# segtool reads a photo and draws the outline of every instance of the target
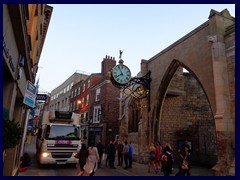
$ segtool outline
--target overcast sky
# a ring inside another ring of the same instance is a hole
[[[39,68],[36,79],[40,78],[39,85],[40,83],[39,92],[50,92],[60,85],[76,71],[83,72],[88,74],[101,72],[101,62],[106,55],[114,57],[118,64],[119,56],[119,50],[124,50],[122,57],[124,64],[128,66],[134,77],[140,70],[140,65],[141,59],[149,59],[188,33],[207,21],[211,9],[221,11],[227,8],[232,16],[235,17],[235,4],[194,4],[190,5],[186,4],[141,4],[117,4],[101,4],[97,5],[77,4],[48,4],[53,7],[53,12],[39,63]]]

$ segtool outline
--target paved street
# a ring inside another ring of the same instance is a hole
[[[36,162],[35,155],[36,150],[35,147],[35,136],[32,136],[31,140],[29,140],[28,144],[26,141],[25,145],[25,149],[24,152],[28,152],[30,155],[32,159],[32,165],[28,167],[27,171],[23,172],[19,172],[19,176],[76,176],[79,170],[79,168],[74,165],[64,165],[60,166],[54,165],[48,165],[40,168],[37,164]],[[147,165],[133,162],[133,168],[127,170],[123,169],[123,167],[116,166],[115,165],[116,169],[111,169],[105,166],[105,162],[103,162],[102,167],[98,169],[95,175],[96,176],[163,176],[163,174],[161,173],[155,174],[152,169],[151,173],[147,173]],[[197,166],[193,166],[192,169],[192,176],[212,176],[211,169],[206,168]],[[177,173],[177,167],[175,167],[173,171],[172,177],[173,175]],[[85,176],[89,176],[86,173]]]

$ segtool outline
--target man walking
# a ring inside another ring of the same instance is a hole
[[[129,155],[128,156],[129,148],[128,143],[126,140],[125,143],[123,150],[123,153],[125,165],[125,169],[128,169],[128,165],[129,157],[128,159]]]
[[[101,142],[101,141],[100,139],[97,145],[98,152],[99,156],[98,169],[101,165],[101,161],[102,159],[104,146],[103,145]]]
[[[128,168],[132,168],[132,164],[133,152],[133,148],[131,140],[129,143],[129,150],[128,154],[129,164]]]
[[[117,146],[118,158],[118,166],[122,166],[123,160],[123,147],[124,147],[121,141],[119,141]]]

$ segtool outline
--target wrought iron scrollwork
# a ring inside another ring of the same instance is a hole
[[[141,107],[145,107],[148,106],[149,111],[150,109],[150,91],[151,75],[151,71],[147,71],[149,72],[145,75],[141,77],[133,77],[127,84],[123,85],[119,84],[114,81],[112,81],[113,85],[121,90],[119,91],[129,96],[131,96],[135,98]],[[140,105],[142,102],[146,102],[142,100],[145,99],[147,99],[148,103],[144,103],[144,105]]]

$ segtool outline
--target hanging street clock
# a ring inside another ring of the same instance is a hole
[[[142,102],[147,98],[148,105],[147,103],[146,107],[148,107],[148,111],[150,112],[150,94],[151,72],[149,69],[148,73],[141,77],[131,77],[131,72],[129,68],[125,65],[123,63],[122,57],[121,59],[123,51],[121,50],[120,49],[119,64],[113,67],[108,73],[108,77],[109,79],[115,87],[119,88],[121,93],[123,93],[128,96],[132,95],[131,96]]]
[[[124,61],[122,59],[122,55],[123,51],[121,50],[120,50],[120,57],[119,55],[120,61],[119,59],[119,64],[112,68],[111,72],[110,73],[111,80],[114,85],[120,88],[124,86],[130,82],[131,78],[131,72],[129,68],[125,65],[123,63]]]
[[[111,72],[111,75],[113,79],[117,84],[124,85],[128,83],[131,79],[131,72],[129,68],[125,65],[121,64],[119,64],[114,67],[113,68]]]

